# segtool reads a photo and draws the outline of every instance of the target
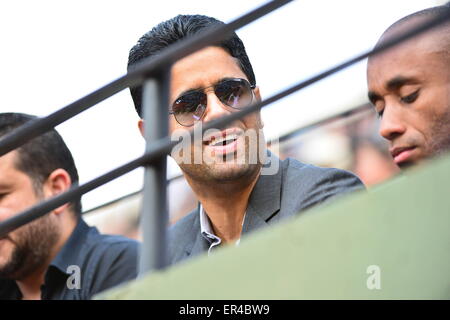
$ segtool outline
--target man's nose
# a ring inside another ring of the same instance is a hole
[[[203,120],[206,122],[225,116],[230,114],[231,112],[227,106],[223,104],[215,94],[214,92],[208,92],[207,95],[207,106]]]
[[[379,132],[381,136],[390,141],[394,140],[396,137],[400,136],[405,133],[406,127],[399,112],[397,109],[398,108],[386,106],[383,113],[381,120]]]

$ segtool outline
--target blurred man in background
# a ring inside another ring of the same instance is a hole
[[[281,161],[275,156],[267,152],[260,112],[258,111],[236,121],[212,134],[205,133],[198,142],[189,143],[189,149],[184,149],[182,159],[175,159],[200,203],[198,208],[177,222],[169,231],[169,262],[174,263],[202,253],[209,253],[224,244],[238,244],[242,235],[294,215],[310,207],[327,201],[335,196],[364,188],[359,179],[349,172],[335,169],[327,169],[304,164],[292,159]],[[181,130],[189,130],[209,121],[232,114],[261,99],[259,88],[256,84],[255,75],[241,39],[233,32],[230,37],[213,46],[207,47],[174,63],[171,69],[170,104],[167,108],[169,119],[169,131],[172,135]],[[224,24],[214,18],[198,15],[180,15],[158,25],[139,39],[138,43],[131,49],[128,64],[129,71],[141,60],[155,55],[173,43],[198,33],[209,27]],[[142,87],[131,88],[133,100],[138,114],[142,117]],[[202,162],[195,162],[195,153],[202,155]],[[143,135],[144,129],[143,119],[138,124]]]
[[[380,133],[390,144],[390,152],[396,164],[402,168],[418,164],[426,160],[444,153],[450,150],[450,21],[430,31],[423,33],[380,54],[369,58],[367,70],[369,97],[381,120]],[[396,22],[385,31],[378,42],[377,46],[415,26],[424,22],[449,9],[448,5],[426,9],[407,16]]]
[[[29,300],[52,299],[89,299],[95,294],[127,280],[135,278],[137,274],[137,242],[121,237],[100,235],[96,228],[88,226],[81,217],[81,199],[78,198],[15,230],[0,238],[0,299],[25,299]],[[78,174],[72,155],[59,134],[53,129],[33,139],[17,149],[0,157],[0,223],[36,204],[66,191],[73,185],[78,185]],[[33,121],[36,117],[18,113],[2,113],[0,117],[0,138],[29,121]]]

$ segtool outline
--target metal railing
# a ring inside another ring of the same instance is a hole
[[[36,136],[42,134],[122,90],[129,87],[143,85],[143,101],[144,119],[147,124],[145,131],[146,141],[146,149],[143,155],[82,185],[72,187],[66,192],[42,202],[0,223],[0,237],[44,215],[58,207],[141,166],[146,166],[144,182],[142,214],[141,223],[144,229],[144,237],[140,260],[140,273],[161,269],[166,266],[165,256],[166,248],[166,223],[167,219],[166,200],[166,179],[165,174],[166,156],[179,141],[172,141],[167,134],[167,116],[164,112],[168,97],[168,71],[174,62],[206,46],[215,44],[219,41],[228,37],[231,32],[254,21],[288,3],[293,0],[274,0],[248,13],[228,24],[212,27],[197,35],[169,46],[156,56],[148,58],[137,64],[124,76],[82,98],[46,117],[29,122],[0,139],[0,156],[19,147]],[[268,105],[329,76],[370,56],[375,55],[401,42],[450,20],[450,7],[441,14],[387,41],[373,49],[362,53],[342,63],[316,75],[264,100],[225,117],[208,122],[203,125],[202,132],[212,128],[222,128],[226,125],[253,112],[258,111]],[[148,125],[151,121],[156,121],[152,126]],[[153,131],[149,132],[150,127]]]
[[[282,143],[316,128],[337,122],[344,118],[350,119],[351,122],[359,120],[358,116],[365,114],[367,112],[371,112],[375,117],[375,112],[371,104],[367,103],[336,114],[332,115],[297,128],[276,138],[267,141],[267,145],[270,146],[278,143]],[[90,214],[114,204],[138,195],[144,193],[142,188],[138,190],[128,193],[117,198],[103,203],[84,211],[83,214]],[[172,183],[184,178],[183,173],[177,173],[166,179],[166,185],[168,186]]]

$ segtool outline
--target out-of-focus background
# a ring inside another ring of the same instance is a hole
[[[21,112],[45,116],[125,74],[129,50],[143,34],[160,22],[179,14],[205,14],[227,22],[266,2],[259,0],[240,1],[236,0],[222,1],[191,0],[145,1],[140,0],[120,1],[105,0],[51,1],[18,0],[0,3],[0,28],[2,48],[0,55],[0,112]],[[396,20],[410,13],[446,2],[435,0],[360,1],[354,0],[297,0],[237,31],[246,46],[264,99],[318,72],[372,48],[383,31]],[[281,158],[292,157],[315,165],[342,168],[356,173],[370,189],[396,174],[398,170],[387,152],[386,144],[378,135],[378,122],[375,114],[368,104],[365,69],[366,60],[350,68],[274,104],[262,111],[267,141],[275,141],[270,146]],[[129,92],[125,90],[65,123],[57,127],[74,155],[82,184],[142,154],[145,145],[137,129],[137,118]],[[83,196],[83,204],[87,221],[107,233],[121,234],[134,238],[140,238],[138,227],[143,170],[138,169]],[[176,165],[169,159],[168,176],[170,180],[168,196],[171,223],[196,207],[195,199]]]

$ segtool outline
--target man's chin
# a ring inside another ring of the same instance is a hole
[[[227,163],[225,162],[223,163],[214,164],[208,168],[209,174],[214,180],[219,181],[232,181],[237,180],[250,174],[252,170],[252,166],[249,164],[245,164]]]
[[[408,161],[400,162],[402,163],[397,163],[397,166],[402,170],[407,170],[420,168],[429,163],[434,159],[437,158],[434,156],[432,157],[425,157],[416,159],[412,159]]]
[[[9,260],[5,258],[7,257],[1,256],[0,257],[0,277],[1,279],[2,272],[5,268],[7,265],[8,261]]]
[[[3,239],[1,240],[0,241],[0,269],[1,271],[4,267],[11,259],[13,248],[13,244],[7,239]]]
[[[15,266],[12,265],[12,262],[10,257],[7,258],[4,254],[0,259],[0,278],[9,279],[15,279],[16,277],[16,270]]]
[[[188,176],[195,181],[202,181],[207,182],[207,181],[216,183],[227,182],[235,181],[247,176],[251,176],[258,168],[258,165],[242,164],[222,162],[223,163],[215,163],[196,165],[186,165],[180,166],[184,173]]]
[[[404,161],[406,162],[397,163],[397,166],[402,170],[408,170],[414,167],[416,167],[418,163],[410,161]]]

